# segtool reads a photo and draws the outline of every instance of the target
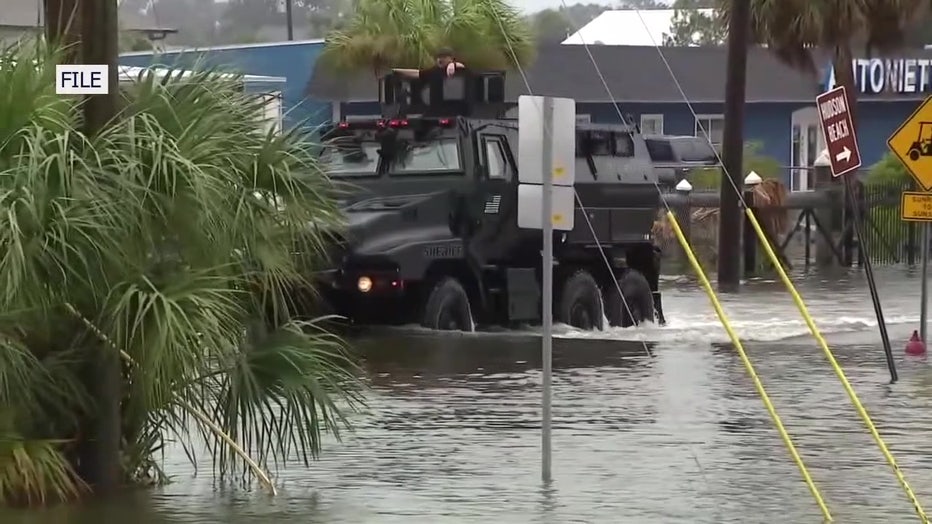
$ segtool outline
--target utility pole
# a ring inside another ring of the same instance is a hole
[[[293,9],[293,0],[285,0],[286,17],[287,27],[287,37],[288,41],[293,41],[294,39]]]
[[[87,368],[86,383],[95,403],[96,410],[93,414],[93,421],[85,438],[86,453],[81,453],[88,463],[82,464],[85,480],[93,486],[97,494],[110,494],[120,485],[121,473],[120,459],[121,425],[120,403],[122,396],[122,373],[119,353],[105,345],[92,347],[86,356]],[[90,137],[99,133],[117,114],[119,92],[118,49],[118,0],[78,0],[80,24],[80,64],[105,64],[109,66],[109,88],[107,94],[88,95],[83,106],[85,133]]]
[[[718,286],[720,292],[736,292],[740,284],[741,231],[742,213],[739,198],[743,183],[743,129],[746,82],[747,57],[750,23],[750,0],[731,0],[731,7],[728,31],[723,143],[723,177],[720,189],[720,208],[718,246]],[[731,177],[730,183],[724,177]]]

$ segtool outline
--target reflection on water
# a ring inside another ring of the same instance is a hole
[[[158,491],[129,494],[112,503],[44,512],[0,514],[0,522],[24,524],[126,522],[147,523],[446,523],[687,522],[692,523],[817,522],[820,517],[733,350],[720,342],[720,328],[702,324],[711,313],[693,285],[683,283],[665,304],[672,317],[681,319],[669,329],[649,328],[580,338],[570,330],[554,342],[554,483],[543,487],[539,479],[540,341],[532,330],[524,333],[438,336],[421,332],[371,335],[357,342],[373,387],[369,411],[353,418],[357,430],[341,443],[329,443],[321,460],[308,468],[294,466],[278,473],[281,495],[273,500],[258,490],[218,490],[206,474],[196,477],[177,451],[167,458],[167,469],[177,475],[176,483]],[[743,322],[740,333],[752,341],[747,347],[838,522],[914,522],[911,508],[814,342],[786,328],[798,318],[786,296],[774,294],[765,282],[725,301],[730,315]],[[901,346],[912,324],[894,326],[901,381],[890,387],[875,333],[863,331],[874,320],[866,292],[833,282],[809,282],[803,289],[821,326],[843,317],[861,326],[837,330],[830,338],[843,365],[921,499],[932,496],[932,416],[932,376],[924,360],[903,360]],[[909,321],[917,309],[916,280],[881,274],[888,314]]]

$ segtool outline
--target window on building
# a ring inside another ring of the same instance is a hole
[[[803,166],[802,151],[802,146],[801,127],[797,124],[792,125],[791,165],[793,168],[791,174],[791,191],[800,191],[800,179],[804,173],[803,169],[799,168]]]
[[[642,114],[640,117],[640,129],[643,135],[663,135],[664,120],[662,114]]]
[[[819,129],[814,125],[807,126],[807,154],[806,163],[807,167],[813,166],[818,154],[818,137]]]
[[[493,136],[495,137],[485,137],[483,140],[485,151],[485,162],[489,179],[507,179],[508,169],[507,157],[503,145],[502,137]]]
[[[720,148],[723,140],[724,123],[724,119],[723,115],[697,115],[695,123],[695,136],[705,138],[707,133],[709,139],[715,147]]]

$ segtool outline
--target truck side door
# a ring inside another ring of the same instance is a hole
[[[476,145],[478,158],[476,178],[477,198],[479,206],[478,225],[474,238],[476,255],[481,257],[483,264],[503,255],[511,239],[509,234],[510,225],[515,222],[514,215],[515,211],[516,187],[514,183],[516,176],[515,161],[506,135],[492,132],[482,132],[477,135]]]

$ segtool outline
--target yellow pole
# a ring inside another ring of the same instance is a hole
[[[876,427],[834,356],[826,341],[817,327],[802,298],[789,278],[763,231],[752,209],[746,208],[745,212],[761,243],[766,253],[790,294],[811,333],[820,346],[826,358],[837,376],[860,417],[867,428],[887,462],[893,470],[896,477],[914,508],[921,521],[925,524],[929,521],[921,505]]]
[[[666,214],[676,236],[711,302],[717,316],[740,357],[782,440],[798,468],[809,490],[827,522],[833,520],[829,510],[803,461],[782,422],[740,340],[730,323],[703,269],[697,259],[679,225],[675,215],[671,210]]]

